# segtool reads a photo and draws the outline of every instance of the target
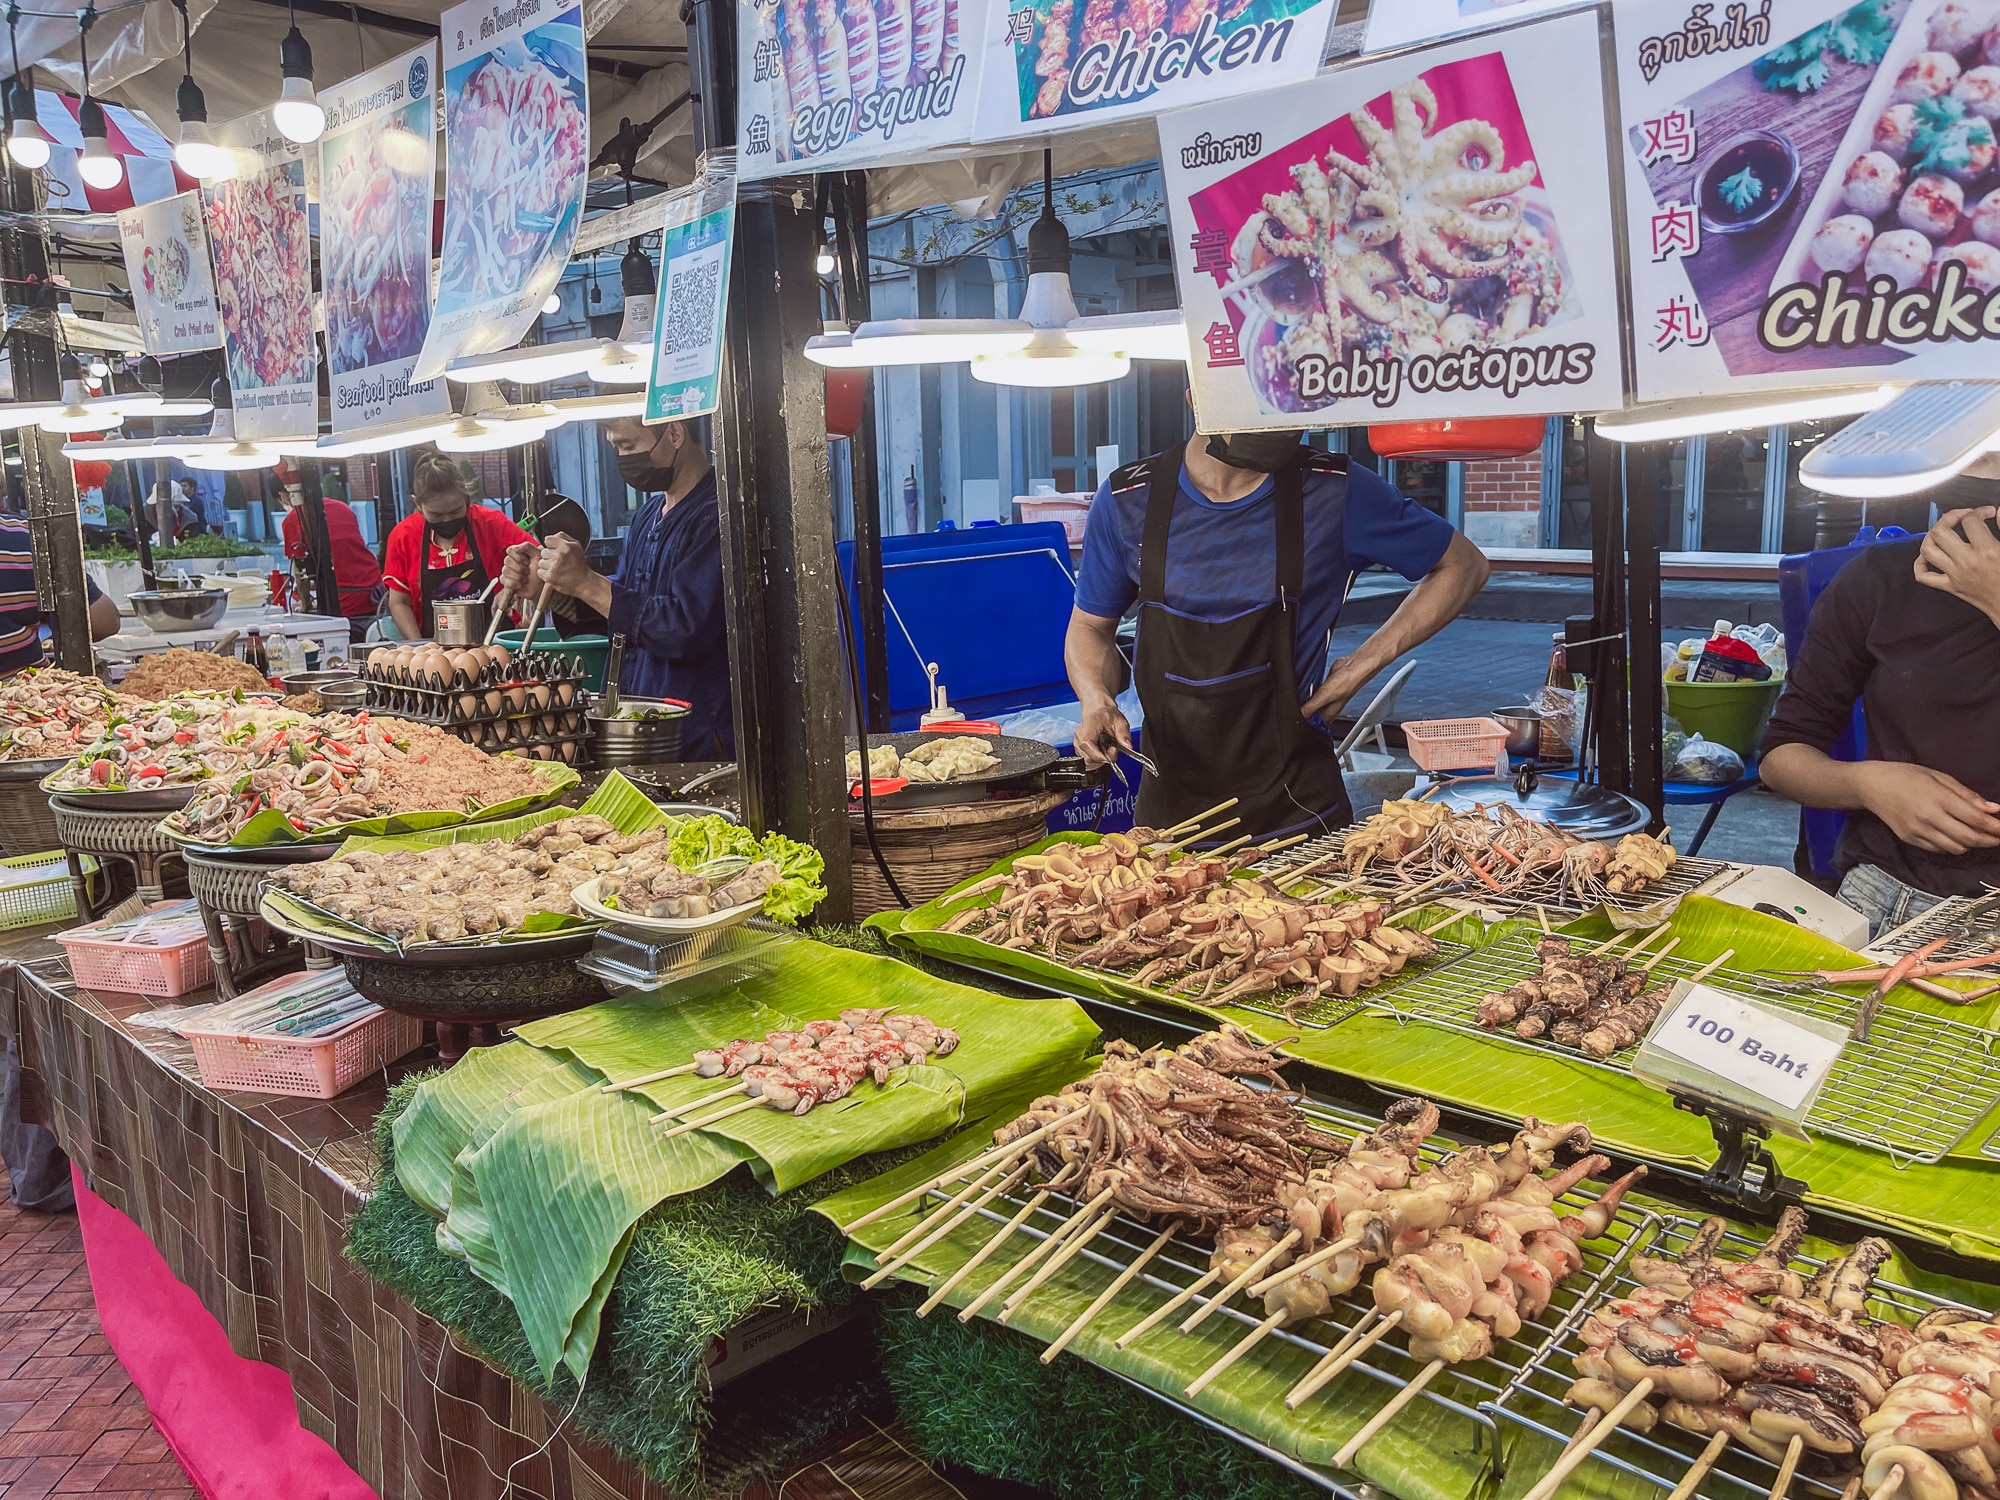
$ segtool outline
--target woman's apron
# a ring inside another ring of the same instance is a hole
[[[464,561],[448,568],[436,569],[431,566],[432,531],[429,522],[425,521],[420,540],[420,597],[422,605],[421,623],[425,638],[434,640],[436,632],[434,602],[440,599],[449,600],[476,596],[486,587],[492,576],[487,569],[476,539],[476,531],[467,515],[462,534],[468,544]]]
[[[1307,827],[1330,830],[1352,822],[1352,813],[1332,743],[1302,717],[1294,657],[1296,617],[1304,567],[1303,464],[1294,463],[1275,474],[1277,601],[1225,619],[1208,621],[1176,610],[1164,603],[1170,533],[1184,454],[1177,447],[1152,462],[1141,559],[1135,684],[1144,709],[1143,746],[1159,770],[1142,780],[1137,812],[1143,824],[1168,827],[1234,795],[1241,829],[1265,837]]]

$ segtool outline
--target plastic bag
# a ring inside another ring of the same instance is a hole
[[[1669,779],[1685,781],[1708,785],[1725,785],[1742,777],[1745,767],[1741,756],[1729,747],[1705,740],[1700,734],[1690,737],[1675,759]]]
[[[1583,732],[1584,696],[1580,691],[1545,685],[1528,696],[1527,704],[1541,713],[1544,754],[1550,748],[1546,742],[1551,733],[1573,759],[1577,755]]]
[[[1681,722],[1671,715],[1664,715],[1662,721],[1663,765],[1673,768],[1691,739]]]

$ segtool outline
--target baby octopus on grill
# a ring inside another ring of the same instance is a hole
[[[1533,181],[1538,171],[1532,159],[1507,169],[1504,146],[1497,129],[1488,121],[1468,118],[1437,130],[1438,105],[1433,91],[1422,79],[1414,79],[1390,90],[1392,124],[1386,126],[1365,106],[1350,113],[1351,122],[1370,152],[1367,163],[1356,162],[1335,151],[1328,151],[1328,165],[1366,191],[1394,202],[1395,238],[1404,273],[1419,296],[1436,303],[1445,300],[1451,291],[1447,278],[1484,278],[1506,270],[1522,213],[1515,195]]]

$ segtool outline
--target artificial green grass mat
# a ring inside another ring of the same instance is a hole
[[[1301,1500],[1324,1491],[1099,1369],[1072,1358],[1061,1358],[1045,1368],[1037,1361],[1043,1343],[981,1319],[965,1325],[952,1317],[915,1318],[916,1292],[900,1289],[877,1302],[875,1325],[878,1356],[902,1419],[929,1457],[991,1476],[1027,1484],[1069,1500]]]
[[[882,1391],[866,1360],[793,1357],[773,1362],[748,1377],[757,1400],[733,1404],[726,1386],[720,1404],[729,1409],[721,1427],[700,1380],[711,1339],[758,1311],[785,1306],[830,1310],[848,1304],[857,1293],[840,1275],[846,1241],[811,1205],[827,1194],[877,1174],[915,1154],[913,1150],[865,1157],[775,1199],[740,1170],[698,1192],[669,1198],[642,1218],[609,1301],[581,1400],[567,1370],[544,1381],[512,1303],[436,1247],[437,1221],[403,1192],[394,1172],[393,1127],[422,1078],[407,1079],[391,1093],[376,1126],[378,1191],[349,1219],[347,1253],[355,1263],[450,1329],[512,1378],[565,1412],[577,1401],[573,1423],[681,1495],[731,1493],[753,1479],[781,1472],[804,1448],[881,1409]]]

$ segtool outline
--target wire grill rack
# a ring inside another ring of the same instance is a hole
[[[1699,1221],[1691,1217],[1655,1213],[1625,1247],[1608,1274],[1597,1277],[1586,1294],[1575,1298],[1556,1335],[1534,1354],[1489,1410],[1492,1415],[1565,1444],[1584,1420],[1584,1414],[1564,1405],[1564,1395],[1575,1378],[1572,1360],[1583,1349],[1578,1330],[1591,1312],[1608,1302],[1630,1294],[1638,1284],[1630,1273],[1631,1256],[1641,1254],[1672,1258],[1684,1251]],[[1706,1440],[1661,1423],[1644,1436],[1622,1427],[1593,1452],[1590,1458],[1657,1485],[1662,1492],[1673,1490],[1692,1467]],[[1694,1493],[1701,1500],[1765,1500],[1773,1488],[1779,1466],[1732,1441]],[[1898,1284],[1878,1280],[1872,1285],[1867,1313],[1873,1317],[1908,1325],[1949,1302]],[[1812,1471],[1810,1462],[1795,1475],[1789,1493],[1793,1500],[1839,1500],[1845,1476],[1833,1480]],[[1731,1231],[1725,1235],[1716,1253],[1719,1259],[1747,1259],[1762,1247],[1757,1241]],[[1820,1269],[1821,1261],[1801,1257],[1792,1264],[1804,1276]]]
[[[1993,1054],[1994,1035],[1977,1027],[1885,1004],[1876,1016],[1868,1042],[1849,1040],[1805,1123],[1826,1135],[1886,1152],[1897,1167],[1937,1162],[2000,1101],[2000,1059]],[[1602,1060],[1547,1039],[1519,1039],[1509,1027],[1490,1031],[1478,1024],[1475,1010],[1482,995],[1538,973],[1539,964],[1525,938],[1516,936],[1456,960],[1447,967],[1418,974],[1389,994],[1370,998],[1370,1008],[1559,1055],[1613,1072],[1629,1072],[1632,1048]],[[1703,982],[1793,1011],[1844,1024],[1852,1023],[1861,997],[1827,989],[1793,990],[1755,974],[1723,967]],[[1703,965],[1671,954],[1652,969],[1654,980],[1667,983],[1694,975]]]
[[[1549,912],[1579,914],[1602,905],[1627,914],[1647,913],[1688,895],[1720,888],[1735,878],[1735,868],[1724,862],[1682,856],[1662,879],[1635,893],[1612,893],[1598,885],[1580,895],[1556,875],[1534,875],[1499,893],[1469,877],[1459,883],[1431,886],[1426,894],[1437,899],[1455,895],[1475,896],[1481,906],[1513,912],[1531,912],[1538,906]],[[1371,866],[1358,877],[1348,877],[1338,862],[1349,830],[1339,830],[1262,861],[1254,868],[1283,881],[1290,871],[1316,867],[1307,877],[1338,886],[1351,893],[1397,900],[1426,878],[1400,879],[1389,866]]]
[[[1887,958],[1901,957],[1941,937],[1949,940],[1932,957],[1942,962],[2000,952],[2000,888],[1979,897],[1948,897],[1910,922],[1873,942],[1867,952]],[[1966,976],[2000,977],[2000,965],[1961,971]]]
[[[1529,1371],[1537,1352],[1560,1334],[1574,1311],[1594,1297],[1624,1257],[1625,1248],[1654,1222],[1654,1215],[1622,1206],[1605,1238],[1583,1244],[1584,1270],[1557,1287],[1549,1307],[1511,1339],[1496,1338],[1492,1355],[1448,1367],[1419,1393],[1422,1398],[1470,1421],[1496,1467],[1500,1458],[1494,1413],[1503,1394]],[[1366,1273],[1358,1293],[1339,1300],[1329,1317],[1274,1331],[1266,1340],[1287,1342],[1317,1362],[1373,1310]],[[1207,1272],[1210,1245],[1177,1235],[1128,1286],[1128,1292],[1144,1286],[1168,1301]],[[1398,1331],[1376,1343],[1345,1371],[1381,1383],[1385,1401],[1410,1382],[1426,1363],[1409,1355],[1404,1336]],[[1121,1215],[1077,1255],[1116,1274],[1133,1265],[1159,1231]],[[1030,1249],[1078,1211],[1082,1203],[1057,1192],[1022,1224],[1014,1236]],[[1378,1126],[1379,1119],[1309,1101],[1303,1110],[1319,1127],[1343,1138]],[[1016,1215],[1032,1196],[1032,1185],[988,1201],[977,1213],[997,1229]],[[1239,1297],[1210,1316],[1220,1327],[1225,1319],[1240,1334],[1263,1321],[1264,1307]],[[1179,1391],[1161,1392],[1149,1386],[1143,1388],[1261,1452],[1278,1456],[1253,1438],[1181,1404]],[[1198,1294],[1140,1341],[1178,1338],[1177,1321],[1212,1300],[1212,1294]],[[1280,1457],[1281,1462],[1327,1488],[1349,1494],[1328,1472]],[[1597,1196],[1588,1185],[1559,1199],[1558,1213],[1579,1211]],[[1459,1149],[1457,1144],[1433,1140],[1422,1149],[1425,1165],[1435,1164]],[[932,1190],[934,1199],[945,1200],[972,1179],[962,1174]],[[987,1304],[995,1312],[1003,1298]],[[1245,1362],[1259,1358],[1254,1348]]]

